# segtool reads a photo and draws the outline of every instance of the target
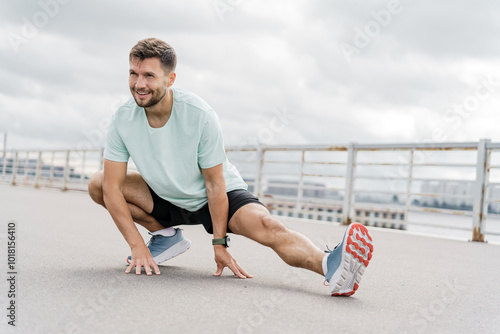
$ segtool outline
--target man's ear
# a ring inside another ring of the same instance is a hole
[[[168,80],[168,87],[172,86],[174,83],[176,78],[176,74],[175,72],[171,72],[169,75]]]

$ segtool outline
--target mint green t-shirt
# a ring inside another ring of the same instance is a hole
[[[153,128],[149,125],[144,108],[139,107],[132,98],[117,110],[114,116],[108,132],[106,146],[104,152],[104,158],[115,162],[127,162],[131,157],[145,181],[160,197],[180,207],[190,211],[195,211],[207,204],[207,198],[204,178],[200,168],[207,169],[223,163],[224,175],[226,183],[227,191],[238,189],[248,189],[246,184],[235,167],[228,161],[225,153],[222,133],[216,113],[207,103],[193,93],[182,89],[172,88],[173,96],[172,113],[167,123],[162,128]]]

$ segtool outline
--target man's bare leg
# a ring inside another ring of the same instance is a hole
[[[308,269],[324,276],[330,287],[330,295],[335,296],[350,296],[355,293],[358,288],[361,278],[372,257],[373,249],[373,243],[366,227],[358,223],[349,224],[341,242],[341,247],[337,247],[327,255],[319,249],[306,237],[285,227],[280,221],[275,218],[260,204],[251,203],[240,208],[234,215],[229,223],[229,227],[234,233],[243,235],[262,244],[271,247],[288,265]],[[323,268],[323,258],[325,262],[325,272]]]
[[[232,232],[249,238],[261,244],[271,248],[289,265],[296,267],[304,268],[315,272],[323,276],[322,261],[326,254],[313,244],[311,240],[299,233],[289,229],[281,222],[270,214],[268,210],[260,204],[250,203],[240,208],[231,219],[228,225]]]
[[[166,228],[148,213],[153,210],[153,200],[147,184],[138,172],[131,171],[127,171],[126,179],[122,187],[122,192],[134,222],[138,223],[152,233]],[[170,236],[162,234],[165,238],[156,238],[152,237],[148,246],[154,261],[158,264],[174,257],[186,251],[190,246],[191,242],[183,236],[182,231],[176,229],[173,233],[172,238],[167,238]],[[102,182],[103,176],[103,172],[97,172],[92,178],[89,184],[89,193],[92,199],[97,203],[105,207],[106,206],[103,200]],[[133,263],[130,255],[126,260],[130,265],[127,270],[132,269]]]
[[[153,201],[148,186],[140,174],[134,171],[127,171],[127,175],[123,187],[122,191],[132,216],[135,222],[141,225],[151,232],[160,230],[165,228],[153,217],[149,214],[153,209]],[[106,208],[103,198],[102,183],[103,175],[103,171],[98,171],[89,182],[88,187],[90,197],[97,203]]]

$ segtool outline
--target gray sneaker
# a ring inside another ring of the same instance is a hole
[[[175,228],[176,232],[173,236],[167,237],[160,235],[153,235],[148,232],[152,237],[147,245],[156,264],[159,264],[172,258],[183,253],[188,250],[192,242],[184,237],[181,229]],[[126,262],[130,264],[132,259],[129,255]]]
[[[330,287],[330,292],[332,296],[350,296],[355,293],[358,288],[362,276],[372,257],[373,249],[373,241],[364,225],[357,223],[353,223],[347,228],[342,241],[334,250],[328,250],[325,252],[329,253],[327,260],[327,268],[328,272],[325,276],[326,282],[328,282]]]

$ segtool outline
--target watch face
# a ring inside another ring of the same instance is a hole
[[[231,241],[229,236],[226,236],[226,247],[229,247],[230,245],[230,241]]]

